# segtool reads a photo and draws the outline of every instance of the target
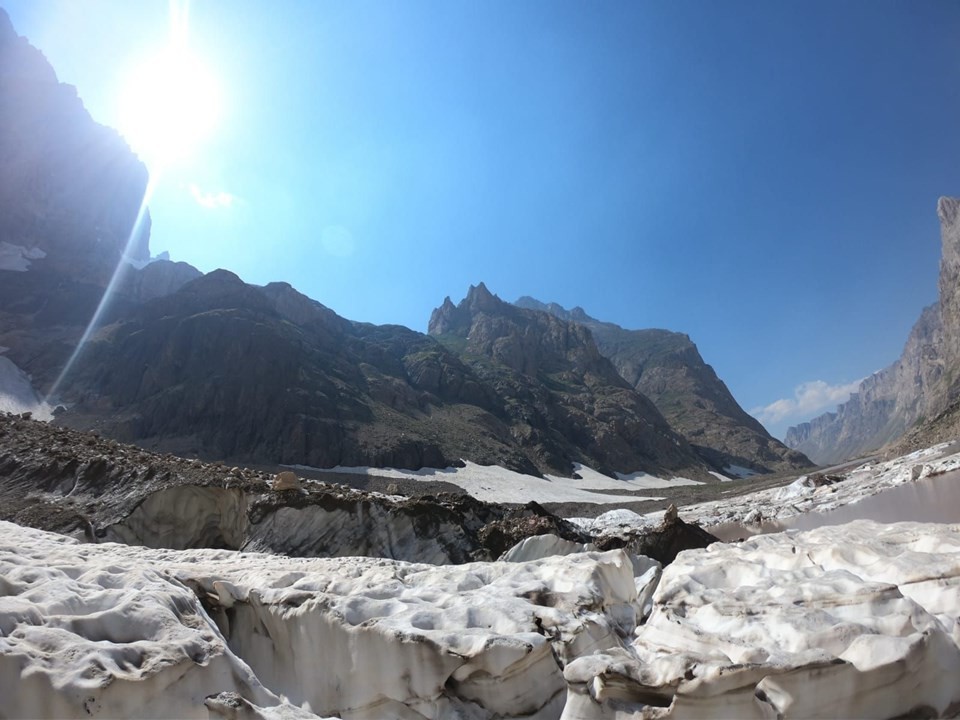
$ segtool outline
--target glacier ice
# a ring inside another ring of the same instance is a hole
[[[371,558],[304,559],[216,550],[162,550],[108,543],[96,545],[0,522],[0,693],[5,698],[4,715],[21,716],[207,717],[207,711],[253,717],[285,702],[312,712],[349,718],[558,717],[566,695],[561,666],[577,655],[624,644],[636,623],[634,564],[622,550],[547,558],[531,562],[434,566]]]
[[[960,526],[904,523],[889,525],[860,521],[848,525],[761,536],[737,545],[717,543],[704,550],[686,551],[666,568],[653,598],[653,611],[630,646],[575,659],[564,670],[569,689],[563,720],[624,720],[628,718],[757,718],[952,717],[960,708],[960,629]]]
[[[620,720],[643,718],[762,718],[950,716],[960,709],[960,525],[859,523],[756,537],[746,542],[681,552],[669,567],[619,550],[538,556],[575,549],[548,537],[515,549],[515,561],[439,566],[376,558],[294,558],[238,551],[153,549],[112,543],[84,544],[69,538],[0,521],[0,714],[12,717],[210,717],[249,720],[300,720],[311,717],[491,720],[497,718]]]

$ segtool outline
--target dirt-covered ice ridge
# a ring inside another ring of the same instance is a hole
[[[519,561],[436,566],[370,558],[303,559],[220,550],[175,551],[92,543],[0,522],[0,689],[5,717],[172,717],[301,718],[312,717],[492,720],[519,717],[574,720],[713,717],[762,718],[944,716],[960,711],[960,526],[862,523],[759,537],[745,543],[683,552],[661,574],[657,563],[617,550],[599,553],[542,537],[511,554]],[[567,556],[538,557],[546,552],[572,552]]]

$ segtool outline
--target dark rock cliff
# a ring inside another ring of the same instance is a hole
[[[250,462],[337,466],[445,467],[466,459],[482,464],[500,464],[522,472],[569,474],[577,462],[610,472],[641,470],[708,477],[704,465],[647,400],[630,388],[593,346],[588,330],[542,314],[517,310],[482,291],[472,293],[472,306],[505,307],[523,322],[498,317],[478,324],[462,355],[429,337],[402,327],[352,323],[281,282],[255,288],[222,269],[189,282],[172,294],[129,305],[94,335],[63,390],[69,409],[58,421],[79,428],[98,428],[107,435],[154,449]]]
[[[519,307],[546,311],[557,317],[577,323],[589,329],[601,354],[610,360],[621,376],[632,386],[652,401],[674,430],[682,434],[700,455],[721,468],[736,465],[760,473],[809,467],[810,463],[801,453],[791,450],[769,435],[760,423],[743,410],[709,364],[705,363],[696,346],[687,335],[660,329],[627,330],[615,324],[595,320],[579,307],[568,311],[555,303],[545,304],[529,297],[522,297],[515,304]]]
[[[184,263],[154,262],[139,270],[121,259],[125,257],[139,266],[149,257],[149,215],[144,211],[139,227],[136,223],[148,184],[147,169],[115,131],[92,120],[72,86],[61,84],[42,53],[16,34],[6,13],[0,8],[0,261],[0,302],[0,344],[14,363],[30,372],[37,386],[48,391],[92,318],[115,271],[120,268],[113,298],[102,319],[106,322],[138,302],[174,291],[200,272]]]

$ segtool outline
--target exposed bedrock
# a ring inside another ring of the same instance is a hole
[[[731,465],[745,467],[757,472],[788,471],[810,466],[809,460],[801,454],[789,449],[769,434],[758,421],[743,410],[711,366],[703,360],[697,347],[687,335],[660,329],[631,330],[590,317],[581,307],[567,310],[555,303],[544,303],[525,295],[514,304],[522,308],[547,312],[562,320],[582,325],[589,330],[599,352],[611,361],[619,374],[634,388],[652,401],[674,430],[680,433],[707,462],[726,472]]]

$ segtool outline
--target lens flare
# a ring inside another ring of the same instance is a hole
[[[124,275],[131,266],[126,260],[130,255],[132,249],[143,227],[149,200],[153,192],[154,184],[152,179],[148,183],[135,220],[127,239],[123,253],[115,269],[100,301],[91,319],[73,352],[44,399],[45,403],[55,404],[59,390],[81,354],[83,349],[98,326],[100,321]]]

